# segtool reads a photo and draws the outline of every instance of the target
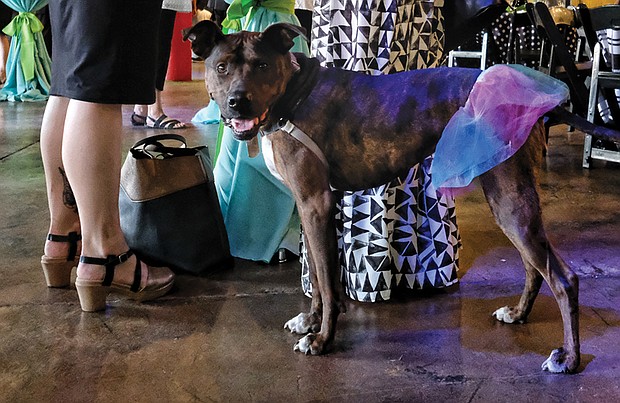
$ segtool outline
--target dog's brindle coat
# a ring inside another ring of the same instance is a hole
[[[464,104],[480,71],[471,69],[431,69],[378,77],[337,69],[319,68],[315,75],[303,76],[306,66],[311,66],[313,59],[301,59],[301,69],[294,63],[289,52],[295,37],[303,33],[296,26],[276,23],[262,33],[244,32],[225,36],[214,23],[204,21],[185,31],[185,38],[192,41],[193,52],[205,59],[207,87],[237,139],[248,141],[255,139],[260,128],[276,128],[283,112],[319,146],[327,161],[328,167],[307,147],[287,133],[278,130],[268,135],[277,171],[292,192],[298,208],[307,243],[313,292],[310,312],[300,314],[285,324],[292,332],[306,334],[294,347],[307,354],[322,354],[333,339],[338,315],[345,311],[344,294],[338,272],[334,210],[335,200],[331,189],[352,190],[371,188],[387,182],[403,173],[432,153],[449,119]],[[552,352],[542,368],[554,372],[571,372],[576,370],[580,361],[578,325],[578,278],[552,247],[544,231],[535,179],[536,168],[540,165],[545,144],[543,123],[539,121],[533,128],[525,145],[511,158],[481,176],[480,180],[484,193],[499,226],[520,252],[526,271],[525,287],[517,306],[499,308],[493,315],[503,323],[525,322],[544,279],[548,283],[559,305],[564,326],[564,345]],[[313,86],[307,98],[301,97],[294,112],[277,103],[309,81]]]

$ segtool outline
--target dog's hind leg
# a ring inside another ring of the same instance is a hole
[[[535,267],[526,260],[523,260],[526,273],[525,286],[520,299],[518,305],[514,306],[505,306],[500,308],[493,312],[493,316],[498,320],[505,323],[521,323],[525,322],[529,314],[543,282],[543,278]]]
[[[564,332],[564,347],[553,351],[548,359],[543,363],[542,368],[551,372],[572,372],[576,370],[580,361],[578,325],[578,278],[557,253],[548,240],[543,227],[539,197],[536,189],[535,172],[541,155],[541,149],[544,145],[544,132],[540,123],[534,127],[527,142],[513,157],[481,176],[480,180],[487,199],[498,224],[520,253],[526,269],[526,283],[518,306],[501,308],[493,313],[498,320],[509,323],[525,321],[544,279],[550,287],[559,306],[563,322]]]

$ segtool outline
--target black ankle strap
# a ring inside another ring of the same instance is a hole
[[[128,260],[134,253],[130,250],[120,255],[108,255],[107,258],[97,258],[85,256],[80,257],[80,263],[99,265],[104,266],[106,270],[105,276],[102,285],[105,286],[111,286],[114,275],[114,270],[116,266]],[[130,288],[133,292],[136,285],[136,273],[134,273],[134,282]],[[138,259],[135,272],[138,272],[140,267]],[[141,273],[138,273],[138,283],[137,287],[139,288]]]
[[[76,232],[70,232],[67,236],[63,235],[49,234],[48,233],[47,240],[55,242],[65,242],[69,243],[69,250],[67,258],[67,261],[73,261],[77,253],[77,242],[81,240],[81,236]]]

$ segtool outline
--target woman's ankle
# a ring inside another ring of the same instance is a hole
[[[118,263],[114,267],[113,282],[121,284],[132,284],[134,280],[137,258],[133,253],[125,259]],[[104,265],[86,263],[80,262],[77,268],[77,275],[81,280],[98,281],[103,281],[106,274],[106,269]],[[142,277],[148,276],[148,266],[141,263],[141,272]],[[123,256],[125,252],[114,255],[115,256]],[[98,257],[104,259],[106,257]]]
[[[56,226],[51,227],[46,238],[44,249],[44,254],[49,257],[67,257],[72,247],[72,243],[77,243],[77,248],[76,255],[79,256],[81,248],[81,240],[80,227],[78,223],[62,229]]]
[[[133,111],[136,115],[143,116],[147,116],[148,112],[148,107],[143,105],[135,105]]]

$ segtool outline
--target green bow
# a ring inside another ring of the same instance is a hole
[[[240,31],[247,26],[252,19],[257,10],[261,7],[277,12],[292,14],[294,13],[294,1],[272,0],[233,0],[227,10],[227,15],[221,24],[225,32],[233,31],[236,32]],[[246,16],[246,26],[242,27],[240,20]]]
[[[43,25],[33,12],[20,12],[3,30],[4,33],[13,37],[19,37],[21,40],[21,45],[19,57],[25,80],[30,81],[34,79],[36,46],[34,34],[43,30]]]

